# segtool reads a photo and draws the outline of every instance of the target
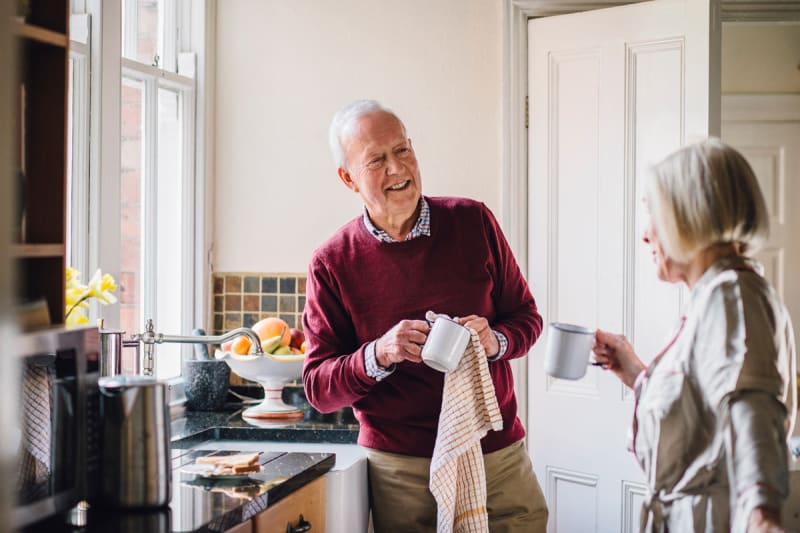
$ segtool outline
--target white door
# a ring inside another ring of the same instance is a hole
[[[641,243],[641,181],[644,169],[681,145],[719,131],[719,11],[715,0],[659,0],[639,4],[534,20],[529,23],[529,94],[531,105],[529,145],[529,281],[546,322],[568,322],[626,333],[646,363],[660,350],[679,316],[682,300],[680,288],[658,282],[649,252]],[[529,369],[529,449],[550,509],[549,531],[558,533],[636,531],[644,490],[642,473],[626,448],[633,407],[631,396],[614,376],[591,366],[581,381],[563,381],[550,378],[542,371],[542,358],[547,339],[546,333],[534,348]]]

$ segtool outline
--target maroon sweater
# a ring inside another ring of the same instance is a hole
[[[525,356],[541,332],[542,321],[526,282],[494,216],[484,204],[463,198],[428,197],[431,235],[396,243],[383,243],[369,233],[359,215],[315,251],[309,266],[303,325],[308,344],[302,377],[308,401],[321,412],[331,412],[351,405],[360,424],[359,445],[393,453],[424,457],[432,457],[442,399],[444,374],[419,363],[401,362],[390,376],[379,382],[366,374],[364,348],[403,319],[423,319],[427,309],[457,317],[473,314],[487,318],[492,328],[507,336],[508,348],[502,359],[488,363],[503,420],[503,430],[489,432],[481,442],[484,454],[498,450],[523,438],[526,433],[518,417],[509,359]]]

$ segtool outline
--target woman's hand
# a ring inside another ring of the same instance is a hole
[[[406,360],[418,363],[422,361],[421,356],[422,345],[425,343],[430,327],[425,320],[402,320],[376,341],[375,350],[376,360],[381,367],[388,368],[394,363],[399,363]]]
[[[496,336],[491,328],[487,319],[476,315],[470,315],[465,317],[458,317],[453,319],[458,323],[477,332],[480,342],[486,353],[487,357],[491,357],[498,354],[500,347]]]
[[[638,374],[646,368],[634,351],[633,348],[624,335],[606,332],[598,329],[595,334],[593,349],[596,361],[605,369],[610,370],[628,387],[632,389]]]
[[[785,531],[781,525],[781,520],[779,514],[774,510],[762,507],[756,507],[750,514],[749,522],[747,531],[750,533],[782,533]]]

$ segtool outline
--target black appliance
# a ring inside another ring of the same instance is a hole
[[[69,329],[57,328],[20,335],[17,346],[20,392],[18,425],[13,429],[19,437],[15,488],[16,500],[13,506],[13,528],[18,529],[73,507],[82,500],[88,500],[96,483],[99,467],[99,394],[97,382],[99,377],[99,330],[95,327]]]

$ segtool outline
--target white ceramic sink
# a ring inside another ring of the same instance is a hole
[[[194,449],[205,449],[274,452],[335,453],[336,457],[334,467],[325,475],[326,491],[326,533],[367,533],[369,526],[368,485],[366,452],[356,444],[306,443],[271,441],[210,440],[193,446]]]

